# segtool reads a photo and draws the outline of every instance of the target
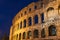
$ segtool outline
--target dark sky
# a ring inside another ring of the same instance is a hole
[[[11,26],[13,17],[17,14],[17,12],[26,6],[30,3],[34,1],[38,1],[36,0],[0,0],[0,36],[5,33],[9,34],[10,26]]]

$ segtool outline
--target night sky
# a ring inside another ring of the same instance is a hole
[[[5,33],[9,34],[10,27],[12,23],[12,20],[17,13],[23,8],[29,4],[34,1],[38,1],[36,0],[0,0],[0,36],[4,34]]]

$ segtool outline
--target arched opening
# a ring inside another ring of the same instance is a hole
[[[26,26],[26,20],[24,20],[24,29]]]
[[[32,18],[30,16],[28,19],[28,26],[31,26],[32,24]]]
[[[55,9],[53,7],[50,7],[46,10],[48,11],[46,12],[51,11]]]
[[[41,16],[41,23],[44,23],[44,13],[42,13]]]
[[[33,34],[34,36],[34,38],[38,38],[39,36],[38,30],[34,30]]]
[[[22,21],[20,24],[20,30],[22,27]]]
[[[34,24],[37,24],[38,22],[38,15],[35,15],[34,18]]]
[[[19,35],[19,40],[21,40],[21,32]]]
[[[50,18],[54,17],[55,15],[56,17],[56,12],[55,14],[54,9],[53,7],[49,7],[47,10],[47,16]],[[52,14],[53,14],[53,15],[52,16]]]
[[[33,9],[29,8],[29,12],[31,12],[31,10]]]
[[[32,32],[30,31],[28,31],[27,36],[28,34],[27,38],[30,39],[32,35]]]
[[[60,9],[60,5],[59,4],[58,9]]]
[[[41,37],[44,38],[45,38],[45,29],[42,29],[41,33]]]
[[[37,8],[36,4],[34,7],[35,11]]]
[[[25,31],[23,34],[23,39],[25,39],[26,35]]]
[[[48,30],[49,32],[49,36],[56,36],[56,27],[54,25],[50,25],[52,26],[49,26]]]
[[[18,40],[18,33],[16,36],[16,40]]]
[[[58,14],[60,14],[60,4],[58,7]]]

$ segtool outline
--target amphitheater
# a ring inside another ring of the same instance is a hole
[[[9,40],[60,40],[60,0],[38,0],[40,1],[30,3],[30,4],[25,7],[20,11],[18,12],[12,21],[12,24],[10,30]]]

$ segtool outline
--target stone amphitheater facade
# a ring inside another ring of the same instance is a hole
[[[40,0],[37,2],[32,2],[32,3],[28,5],[16,14],[16,15],[12,21],[12,25],[10,29],[10,31],[9,40],[60,40],[60,0]]]

